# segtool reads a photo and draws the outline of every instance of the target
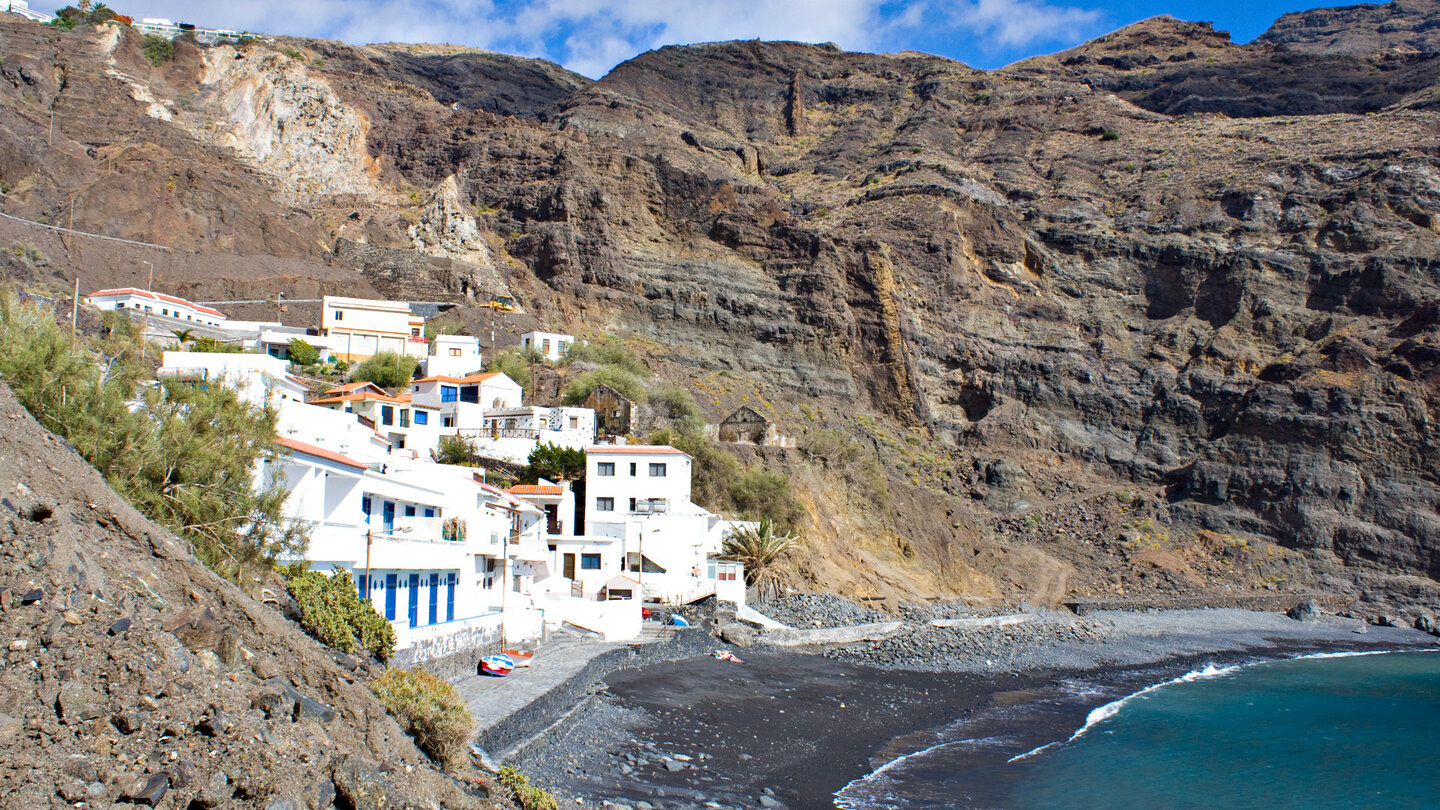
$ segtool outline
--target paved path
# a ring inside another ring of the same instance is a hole
[[[542,696],[580,671],[590,660],[609,650],[626,645],[626,643],[578,639],[555,639],[538,647],[530,667],[518,668],[506,677],[473,675],[454,684],[476,720],[475,734],[485,730]]]

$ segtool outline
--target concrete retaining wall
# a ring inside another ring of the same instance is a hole
[[[676,629],[667,640],[646,644],[620,647],[598,655],[576,674],[503,720],[479,732],[472,743],[498,759],[554,723],[579,703],[590,691],[594,684],[613,672],[708,654],[714,650],[716,642],[709,632],[701,628]]]

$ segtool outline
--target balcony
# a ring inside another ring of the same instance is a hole
[[[637,500],[634,508],[631,514],[659,514],[668,513],[668,499],[659,498],[661,499],[653,499]]]

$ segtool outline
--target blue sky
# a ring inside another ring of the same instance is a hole
[[[1267,2],[1236,0],[849,0],[411,0],[225,0],[120,0],[111,4],[123,13],[268,33],[335,38],[358,44],[376,42],[445,42],[549,59],[595,79],[618,63],[644,51],[665,45],[732,39],[792,40],[835,43],[849,50],[880,52],[919,50],[954,58],[976,67],[995,68],[1028,56],[1061,50],[1140,19],[1160,14],[1213,22],[1217,28],[1230,31],[1238,43],[1255,38],[1285,11],[1347,4],[1354,0]]]

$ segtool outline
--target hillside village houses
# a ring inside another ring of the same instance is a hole
[[[522,334],[520,338],[521,348],[526,351],[534,351],[548,360],[553,362],[558,361],[568,355],[570,347],[574,342],[574,336],[566,334],[533,331]]]
[[[398,663],[413,663],[460,650],[539,641],[548,633],[569,626],[609,640],[633,639],[641,632],[641,601],[653,599],[676,604],[717,593],[744,602],[741,566],[717,559],[723,539],[737,525],[690,502],[690,457],[671,447],[596,444],[594,410],[524,405],[521,386],[498,371],[432,375],[413,381],[407,391],[392,394],[369,382],[343,383],[310,397],[305,380],[290,373],[286,361],[263,353],[211,353],[164,351],[159,377],[231,384],[247,402],[276,409],[278,443],[287,453],[264,463],[256,472],[257,486],[276,479],[288,490],[285,517],[309,526],[311,541],[304,560],[315,571],[350,571],[360,592],[396,629]],[[441,436],[465,435],[474,439],[481,455],[523,463],[541,441],[587,450],[586,503],[579,504],[569,482],[543,481],[502,490],[487,482],[484,469],[440,464],[434,459]],[[398,309],[341,303],[336,310],[404,314]]]
[[[408,302],[351,298],[327,295],[322,298],[321,335],[329,339],[335,357],[350,363],[359,362],[381,352],[389,352],[422,360],[427,357],[429,341],[424,337],[425,317],[414,314]]]

